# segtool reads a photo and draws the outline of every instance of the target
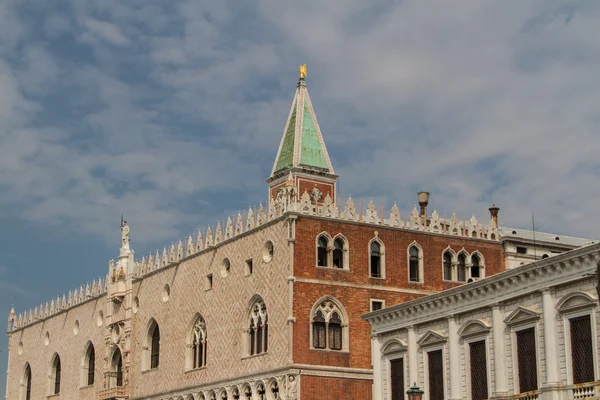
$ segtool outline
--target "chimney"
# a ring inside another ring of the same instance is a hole
[[[494,204],[489,209],[491,217],[491,219],[495,221],[497,228],[498,226],[498,212],[501,209]]]
[[[428,192],[422,191],[418,193],[418,202],[420,206],[420,215],[426,217],[426,210],[429,200],[430,193]]]

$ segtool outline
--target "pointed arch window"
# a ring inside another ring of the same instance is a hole
[[[317,247],[317,265],[323,267],[328,267],[328,242],[327,238],[323,235],[318,238]]]
[[[446,250],[443,255],[443,268],[444,280],[452,280],[452,253],[448,250]]]
[[[61,362],[60,358],[57,354],[53,362],[52,371],[51,394],[59,394],[60,392],[61,380]]]
[[[150,369],[157,368],[159,365],[160,341],[160,333],[158,325],[159,324],[155,324],[152,333],[151,338],[150,361]]]
[[[333,256],[333,267],[336,268],[344,268],[344,243],[342,239],[337,237],[334,241]]]
[[[482,277],[481,270],[481,260],[478,254],[473,254],[471,257],[470,277],[476,279],[478,279]]]
[[[91,343],[88,348],[87,357],[86,357],[87,379],[87,385],[93,385],[95,380],[95,351],[94,347]]]
[[[193,326],[191,334],[191,361],[190,365],[192,369],[201,368],[206,365],[207,343],[207,330],[205,321],[202,316],[198,316]]]
[[[340,351],[348,349],[348,328],[342,308],[337,303],[330,299],[326,299],[313,308],[312,314],[312,348],[317,349]]]
[[[411,246],[409,250],[409,280],[412,282],[420,282],[419,265],[419,257],[420,259],[419,249],[415,246]]]
[[[123,365],[122,354],[119,348],[117,347],[114,352],[111,360],[110,371],[111,372],[109,382],[109,387],[118,387],[123,386]]]
[[[31,388],[32,378],[31,369],[29,364],[27,364],[23,381],[25,385],[25,394],[24,399],[27,400],[31,400]]]
[[[463,282],[467,281],[466,280],[466,258],[464,254],[465,253],[460,253],[457,258],[457,280]]]
[[[256,355],[268,352],[268,318],[267,307],[262,299],[258,299],[253,304],[251,308],[248,332],[248,342],[249,355]]]
[[[321,310],[318,310],[315,315],[313,319],[313,347],[317,349],[326,349],[326,323],[325,319]]]
[[[382,257],[381,246],[378,241],[373,241],[370,245],[370,276],[373,278],[383,278],[382,271]]]

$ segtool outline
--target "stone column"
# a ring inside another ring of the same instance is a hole
[[[504,317],[503,312],[498,304],[497,304],[492,307],[492,329],[494,350],[495,382],[495,387],[492,392],[497,396],[500,396],[508,392],[506,359],[505,348],[505,337],[504,333],[505,329]]]
[[[448,325],[449,339],[448,337],[450,380],[450,400],[459,400],[463,399],[461,386],[460,347],[457,322],[455,316],[450,316],[448,319]]]
[[[558,349],[556,323],[557,312],[552,294],[550,290],[548,288],[542,292],[543,304],[544,341],[545,347],[546,375],[545,384],[552,385],[558,384],[559,379],[558,362]]]
[[[417,350],[418,346],[417,342],[415,329],[413,325],[408,328],[408,348],[409,384],[411,385],[414,383],[419,384],[419,375],[417,355]]]
[[[373,374],[372,397],[374,399],[382,399],[382,383],[383,379],[381,346],[380,341],[377,335],[372,335],[371,340],[372,362]]]

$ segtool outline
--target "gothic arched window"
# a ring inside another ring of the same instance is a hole
[[[312,330],[312,346],[314,349],[335,350],[348,350],[348,328],[344,312],[341,306],[335,301],[331,299],[326,299],[319,302],[313,309],[311,316]]]
[[[142,365],[142,370],[148,370],[156,368],[159,366],[160,344],[160,332],[159,327],[157,322],[153,318],[148,322],[145,340],[143,344]]]
[[[374,278],[382,278],[381,251],[381,246],[379,242],[373,241],[370,245],[370,276]]]
[[[95,378],[95,351],[94,346],[90,343],[87,350],[86,355],[85,365],[86,375],[86,383],[88,386],[94,384]]]
[[[341,238],[337,238],[334,240],[333,259],[333,267],[336,268],[344,268],[344,253],[343,255],[344,244],[343,240]]]
[[[31,388],[32,378],[31,369],[29,364],[28,362],[25,369],[25,373],[23,379],[23,383],[25,387],[24,390],[24,397],[20,397],[25,399],[26,400],[31,400]]]
[[[191,361],[189,364],[190,368],[193,369],[204,367],[206,365],[207,343],[207,330],[205,321],[202,316],[198,316],[195,321],[192,328],[190,344],[191,346],[191,354],[190,352]]]
[[[313,347],[317,349],[326,349],[326,323],[325,319],[321,310],[318,310],[313,318]]]
[[[249,355],[254,355],[267,352],[268,348],[268,315],[266,306],[263,300],[259,298],[253,304],[250,309],[250,313],[248,333],[248,342]]]
[[[150,369],[157,368],[159,365],[160,341],[160,333],[158,325],[159,324],[155,324],[151,336],[150,364]]]
[[[465,282],[466,280],[466,259],[465,255],[462,253],[458,255],[457,260],[457,269],[458,281]]]
[[[109,381],[109,386],[112,387],[119,386],[123,386],[123,364],[121,350],[117,347],[114,352],[111,360],[110,371],[111,373]]]
[[[470,277],[476,279],[482,278],[483,276],[482,272],[483,264],[481,256],[477,253],[473,254],[472,254],[471,258]]]
[[[327,267],[329,263],[328,262],[328,242],[327,238],[323,235],[318,238],[317,245],[317,265],[323,267]]]
[[[412,282],[420,282],[419,265],[419,249],[415,246],[411,246],[409,250],[409,280]]]
[[[443,255],[443,275],[444,273],[443,279],[446,280],[452,280],[452,253],[448,250],[446,250]]]
[[[54,359],[53,362],[52,367],[52,371],[51,394],[59,394],[60,392],[61,378],[61,361],[59,355],[57,354]]]

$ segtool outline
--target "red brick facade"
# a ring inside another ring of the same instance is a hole
[[[443,281],[442,253],[449,246],[457,253],[463,248],[470,253],[477,251],[483,256],[485,277],[505,270],[501,242],[414,231],[346,221],[334,221],[313,217],[300,216],[296,223],[296,238],[294,256],[294,274],[295,278],[293,312],[295,317],[293,351],[294,363],[346,368],[371,369],[370,325],[359,316],[370,311],[370,299],[384,300],[387,307],[420,297],[424,295],[454,287],[462,283]],[[343,306],[348,316],[349,352],[311,349],[310,337],[311,323],[311,311],[316,302],[324,296],[332,296]],[[302,399],[335,399],[346,398],[352,392],[352,398],[371,399],[371,382],[367,380],[302,376]],[[348,240],[349,268],[343,269],[317,267],[316,240],[323,231],[331,237],[341,233]],[[376,235],[385,247],[385,279],[369,278],[369,243]],[[424,283],[409,282],[407,249],[415,240],[423,250]]]

